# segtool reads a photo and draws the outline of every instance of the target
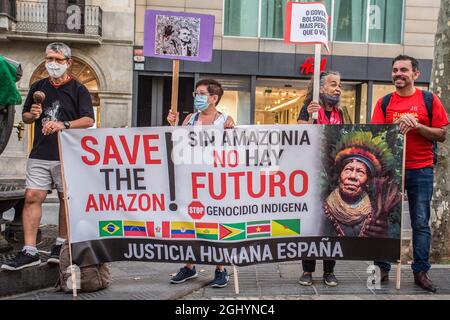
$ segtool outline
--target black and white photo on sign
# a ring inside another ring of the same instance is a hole
[[[157,15],[155,31],[155,52],[161,55],[190,56],[194,57],[198,56],[199,52],[200,26],[200,19],[191,17],[181,17],[175,16]]]

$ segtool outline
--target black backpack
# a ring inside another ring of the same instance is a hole
[[[434,97],[432,92],[426,91],[422,91],[423,100],[425,104],[430,122],[430,127],[432,127],[432,117],[433,101]],[[385,119],[386,117],[387,108],[390,103],[391,97],[392,97],[392,93],[383,97],[381,108],[383,112]],[[437,141],[433,140],[433,164],[436,164],[438,159],[438,150]]]

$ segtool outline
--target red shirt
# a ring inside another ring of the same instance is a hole
[[[426,106],[423,97],[422,90],[416,88],[416,92],[412,95],[408,97],[403,97],[394,92],[386,111],[386,119],[381,106],[382,102],[382,98],[378,100],[371,121],[372,124],[388,124],[392,123],[398,119],[403,115],[409,113],[413,115],[422,124],[426,126],[430,126],[430,122]],[[419,169],[433,166],[433,150],[432,148],[433,142],[420,135],[415,129],[408,131],[406,142],[406,169]],[[449,123],[448,118],[445,110],[441,102],[437,96],[433,94],[432,123],[432,127],[437,128],[446,127]]]

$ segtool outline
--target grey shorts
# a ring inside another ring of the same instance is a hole
[[[63,187],[61,175],[61,168],[60,161],[52,161],[33,159],[28,159],[27,163],[26,178],[26,189],[48,190],[52,190],[54,184],[58,192],[63,192]]]

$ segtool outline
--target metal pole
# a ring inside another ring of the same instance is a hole
[[[314,69],[314,79],[313,96],[313,100],[317,102],[319,102],[320,82],[320,77],[321,57],[321,44],[315,44],[315,48]],[[312,114],[312,118],[316,120],[318,118],[318,114],[319,113],[315,112]]]

